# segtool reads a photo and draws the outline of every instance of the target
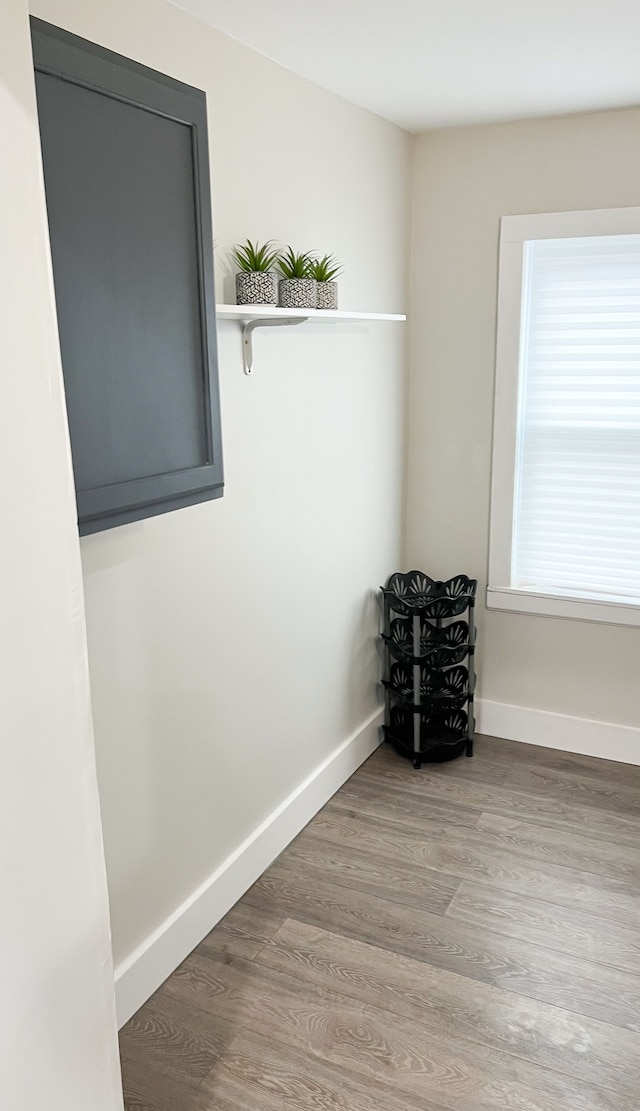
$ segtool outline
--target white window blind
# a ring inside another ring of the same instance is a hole
[[[514,518],[512,544],[511,585],[516,588],[615,601],[640,603],[640,234],[528,241],[524,247]]]

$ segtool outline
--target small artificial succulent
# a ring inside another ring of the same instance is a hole
[[[313,256],[312,252],[297,253],[293,251],[292,247],[288,246],[278,259],[276,265],[281,274],[285,279],[300,278],[307,278],[312,277],[311,268],[313,261]]]
[[[264,244],[252,243],[248,238],[245,244],[237,244],[231,249],[231,254],[240,271],[247,272],[269,272],[278,261],[280,253],[278,249],[274,247],[273,241],[268,241]]]
[[[334,256],[327,254],[321,258],[312,260],[309,267],[310,275],[320,282],[327,282],[334,281],[338,275],[342,272],[343,267],[338,263]]]

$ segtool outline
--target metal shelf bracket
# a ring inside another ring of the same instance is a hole
[[[310,318],[306,317],[285,317],[277,319],[259,318],[244,322],[242,335],[243,343],[243,360],[244,374],[251,375],[253,371],[253,349],[252,336],[255,329],[266,327],[295,326],[306,322]]]

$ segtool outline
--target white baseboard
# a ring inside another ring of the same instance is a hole
[[[477,733],[513,740],[640,766],[640,728],[563,715],[546,711],[481,699],[476,701]]]
[[[351,736],[337,747],[222,864],[173,914],[115,969],[116,1008],[119,1028],[129,1019],[260,876],[318,811],[379,745],[382,711],[377,711]]]

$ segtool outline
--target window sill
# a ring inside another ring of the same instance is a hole
[[[640,627],[640,605],[592,599],[582,599],[504,588],[487,587],[487,608],[506,611],[619,625],[636,626]]]

